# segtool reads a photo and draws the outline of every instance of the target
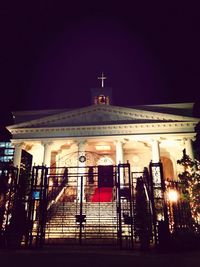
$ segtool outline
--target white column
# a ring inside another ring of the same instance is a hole
[[[48,167],[50,167],[51,159],[51,148],[52,142],[48,141],[43,141],[42,144],[44,147],[43,162],[43,164],[47,166]]]
[[[186,150],[186,154],[193,160],[194,160],[194,155],[192,143],[192,139],[190,138],[185,138],[184,141],[184,146]]]
[[[123,163],[124,159],[123,161],[123,141],[119,140],[118,139],[115,143],[116,147],[116,164]]]
[[[123,154],[123,143],[124,145],[123,141],[119,140],[117,140],[116,142],[115,140],[116,152],[116,163],[117,165],[121,163],[122,164],[124,163]],[[120,185],[123,186],[125,177],[124,176],[123,169],[121,169],[120,172]]]
[[[13,163],[14,167],[16,167],[20,168],[21,159],[22,151],[24,144],[25,143],[21,142],[19,143],[14,143],[15,150],[14,153],[14,158]]]
[[[81,152],[82,153],[84,154],[85,152],[86,140],[80,140],[78,143],[78,151],[81,156]]]
[[[152,163],[158,163],[160,160],[160,152],[159,141],[155,139],[156,140],[152,140],[151,145],[152,143]]]
[[[77,184],[77,195],[78,201],[80,201],[81,193],[81,177],[85,172],[85,167],[84,169],[86,162],[82,162],[79,160],[81,156],[85,156],[85,150],[86,144],[86,140],[81,140],[77,143],[78,147],[78,166],[82,168],[79,168],[79,174]],[[84,178],[86,177],[83,177],[83,189],[82,187],[83,193],[83,203],[85,200],[85,196],[84,191],[85,187],[84,184],[85,182]]]

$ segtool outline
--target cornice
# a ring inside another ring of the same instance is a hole
[[[194,128],[198,122],[170,122],[164,123],[165,122],[161,123],[136,124],[126,124],[104,125],[80,126],[57,127],[53,127],[25,128],[9,129],[13,135],[13,137],[22,138],[30,137],[34,138],[45,137],[64,137],[62,136],[70,137],[93,136],[118,135],[150,134],[153,133],[185,133],[194,132]]]
[[[83,115],[83,116],[87,116],[90,114],[97,112],[98,114],[102,113],[106,113],[112,115],[124,116],[134,120],[134,119],[145,120],[160,120],[164,122],[167,121],[172,121],[170,122],[177,121],[195,121],[195,122],[200,120],[196,118],[195,118],[177,115],[149,111],[138,109],[123,107],[115,106],[94,105],[90,106],[65,112],[61,112],[54,115],[46,116],[39,119],[36,119],[21,123],[9,126],[6,128],[10,131],[13,129],[19,128],[23,128],[27,127],[27,129],[30,127],[43,127],[41,126],[48,127],[48,123],[52,123],[65,120],[67,119],[71,119],[75,120],[79,117]]]

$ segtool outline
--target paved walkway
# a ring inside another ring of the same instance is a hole
[[[103,266],[107,267],[116,266],[124,266],[152,267],[150,266],[158,267],[173,267],[177,266],[186,267],[193,267],[199,266],[200,258],[200,252],[171,253],[157,253],[153,251],[149,252],[129,251],[121,251],[117,249],[108,248],[76,247],[68,247],[53,247],[45,248],[41,250],[0,250],[0,266],[17,266],[21,267],[25,266],[30,267],[41,267],[39,266],[48,267],[56,267],[67,266],[74,267],[79,266],[98,267]]]

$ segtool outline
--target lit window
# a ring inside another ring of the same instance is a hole
[[[5,149],[5,155],[13,155],[13,149]]]
[[[101,104],[106,104],[106,97],[104,95],[100,95],[98,98],[98,103]]]
[[[6,145],[6,143],[4,142],[0,142],[0,147],[5,147]]]
[[[109,150],[112,148],[108,145],[98,145],[94,147],[96,148],[96,150],[100,151]]]

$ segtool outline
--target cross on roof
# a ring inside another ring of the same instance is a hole
[[[106,76],[105,78],[103,71],[102,74],[99,78],[98,76],[98,79],[101,80],[101,86],[103,89],[104,85],[104,80],[108,78]]]

